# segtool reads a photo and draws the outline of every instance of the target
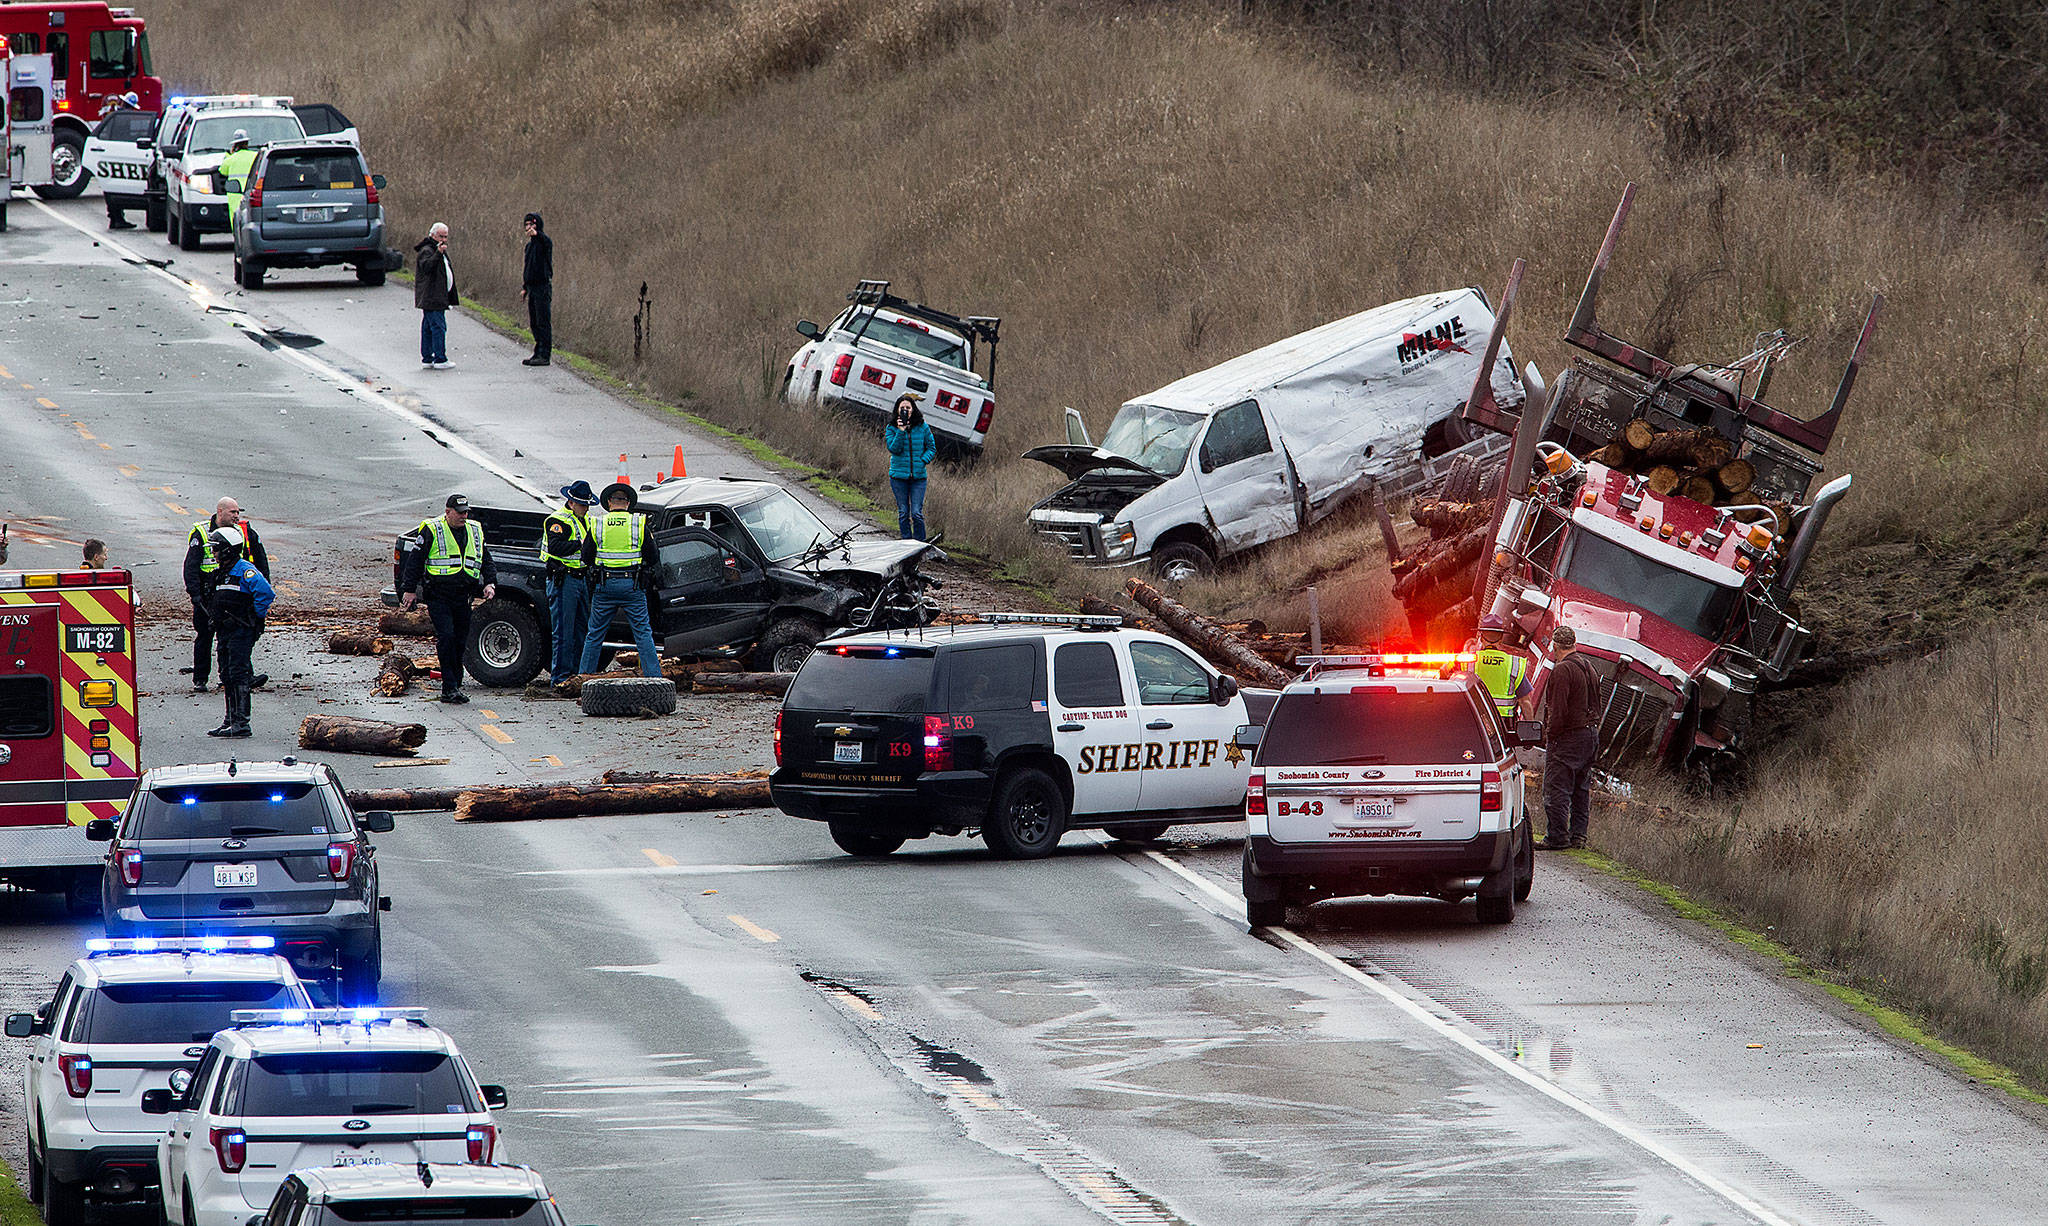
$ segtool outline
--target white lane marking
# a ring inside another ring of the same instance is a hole
[[[632,876],[712,875],[783,871],[805,866],[785,864],[673,864],[659,865],[547,870],[522,870],[512,875],[521,876],[554,876],[577,877]]]
[[[545,505],[548,493],[502,466],[455,433],[382,394],[365,387],[338,368],[287,345],[274,344],[269,348],[275,355],[295,363],[347,395],[355,396],[419,429],[430,438]],[[210,287],[177,275],[115,239],[94,232],[33,197],[27,203],[134,264],[183,289],[201,309],[213,308],[225,316],[232,327],[266,339],[268,334],[248,319],[247,312],[226,305]]]
[[[1285,927],[1268,928],[1275,936],[1337,974],[1368,989],[1427,1027],[1514,1079],[1643,1150],[1767,1226],[1797,1226],[1796,1222],[1769,1208],[1626,1121],[1619,1118],[1540,1077],[1435,1014],[1416,1001]],[[1247,922],[1243,899],[1159,852],[1147,850],[1144,854],[1206,895],[1225,917]]]

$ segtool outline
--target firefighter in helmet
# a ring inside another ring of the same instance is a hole
[[[1507,624],[1503,618],[1489,614],[1479,622],[1479,646],[1474,665],[1474,673],[1485,686],[1494,704],[1496,712],[1503,725],[1511,729],[1518,716],[1519,701],[1530,689],[1530,669],[1527,657],[1507,648],[1505,644]]]

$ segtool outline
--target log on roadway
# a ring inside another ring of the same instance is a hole
[[[298,742],[301,749],[394,755],[410,755],[425,741],[428,729],[422,724],[399,724],[346,716],[307,715],[300,725]]]
[[[406,611],[392,610],[380,615],[377,628],[379,633],[399,637],[432,637],[434,632],[430,616],[424,608]]]
[[[459,822],[553,819],[602,815],[658,813],[731,808],[756,808],[770,804],[768,781],[763,774],[695,777],[669,783],[609,785],[597,784],[545,785],[488,788],[464,791],[457,800],[454,819]]]

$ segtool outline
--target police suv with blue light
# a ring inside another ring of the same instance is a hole
[[[1048,856],[1068,829],[1101,828],[1124,839],[1150,840],[1178,822],[1238,820],[1245,789],[1246,761],[1231,739],[1238,727],[1263,719],[1272,691],[1244,691],[1166,635],[1124,628],[1119,617],[989,612],[976,624],[844,636],[827,640],[804,663],[778,712],[771,796],[783,813],[828,824],[835,843],[852,855],[887,855],[909,839],[979,830],[993,852],[1012,859]]]
[[[306,990],[268,936],[102,939],[88,942],[89,954],[69,966],[50,999],[33,1013],[12,1014],[5,1023],[8,1036],[33,1040],[24,1075],[28,1195],[42,1202],[49,1226],[78,1226],[88,1203],[143,1202],[158,1186],[157,1143],[163,1128],[141,1107],[145,1092],[182,1086],[215,1034],[237,1009],[310,1006]]]
[[[427,1024],[424,1008],[339,1008],[235,1011],[231,1026],[215,1035],[185,1091],[152,1090],[141,1099],[144,1112],[171,1117],[157,1144],[165,1219],[197,1226],[239,1226],[270,1205],[288,1173],[315,1167],[431,1163],[490,1165],[504,1154],[493,1110],[507,1105],[504,1088],[479,1084],[450,1036]]]
[[[1247,835],[1242,878],[1249,922],[1254,928],[1285,923],[1288,908],[1340,897],[1416,894],[1455,903],[1474,896],[1480,922],[1506,923],[1534,886],[1534,846],[1517,746],[1540,741],[1540,726],[1529,720],[1505,728],[1485,687],[1470,670],[1473,654],[1385,654],[1302,657],[1308,673],[1282,691],[1264,728],[1241,728],[1235,740],[1254,753],[1246,797]]]
[[[302,974],[335,977],[342,998],[355,1004],[372,1000],[381,972],[381,913],[390,903],[379,894],[375,851],[366,834],[394,829],[389,812],[354,813],[332,768],[288,757],[278,762],[196,764],[154,768],[144,773],[123,818],[89,821],[86,837],[111,843],[102,886],[103,911],[109,936],[178,936],[199,932],[270,935]]]

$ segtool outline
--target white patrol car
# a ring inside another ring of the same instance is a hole
[[[85,1200],[140,1201],[157,1185],[157,1143],[161,1125],[141,1109],[144,1092],[182,1082],[235,1009],[309,1006],[309,997],[286,959],[271,953],[271,937],[101,939],[88,942],[89,954],[68,968],[51,1000],[33,1013],[9,1016],[6,1034],[33,1039],[24,1079],[30,1196],[43,1201],[49,1226],[75,1226],[83,1220]]]
[[[92,179],[99,182],[111,205],[122,208],[145,208],[145,185],[154,155],[154,133],[159,117],[157,113],[123,107],[109,110],[93,129],[83,148],[82,161]]]
[[[851,304],[825,328],[803,319],[795,326],[808,342],[791,357],[783,382],[783,398],[790,404],[844,409],[876,420],[886,420],[897,398],[908,392],[920,396],[920,410],[939,447],[978,454],[994,416],[993,370],[1001,319],[978,316],[961,317],[888,294],[888,281],[863,280],[847,298]],[[986,376],[973,370],[978,350],[987,354]]]
[[[1470,671],[1471,654],[1385,654],[1304,658],[1309,673],[1282,692],[1264,728],[1244,728],[1236,739],[1256,751],[1247,791],[1243,886],[1251,927],[1283,924],[1287,908],[1334,897],[1400,894],[1430,896],[1453,902],[1476,895],[1478,919],[1488,923],[1508,923],[1533,886],[1534,844],[1516,745],[1541,739],[1534,721],[1503,731],[1484,687]]]
[[[304,140],[304,126],[287,99],[222,98],[198,100],[180,110],[168,141],[159,141],[159,163],[163,171],[168,240],[183,250],[196,250],[202,234],[229,232],[227,202],[214,173],[230,149],[234,131],[244,131],[253,149],[277,142]]]
[[[160,1089],[144,1096],[143,1111],[172,1117],[158,1144],[165,1219],[200,1226],[240,1226],[271,1202],[285,1175],[299,1168],[425,1162],[489,1164],[503,1151],[491,1110],[507,1105],[503,1087],[478,1084],[449,1035],[426,1024],[423,1008],[237,1011],[233,1026],[216,1035],[183,1095]]]
[[[374,1165],[301,1169],[284,1178],[266,1214],[250,1219],[250,1226],[339,1226],[367,1222],[519,1223],[523,1226],[563,1226],[563,1219],[538,1173],[521,1165],[487,1166],[422,1163],[410,1166]]]
[[[1097,827],[1129,840],[1153,840],[1176,822],[1237,820],[1244,795],[1247,764],[1231,738],[1240,726],[1263,719],[1272,691],[1243,692],[1172,638],[1122,627],[1119,618],[990,612],[981,624],[850,635],[821,642],[794,678],[777,718],[772,797],[782,812],[828,824],[835,843],[853,855],[887,855],[908,839],[979,829],[994,853],[1031,859],[1049,854],[1067,829]]]

